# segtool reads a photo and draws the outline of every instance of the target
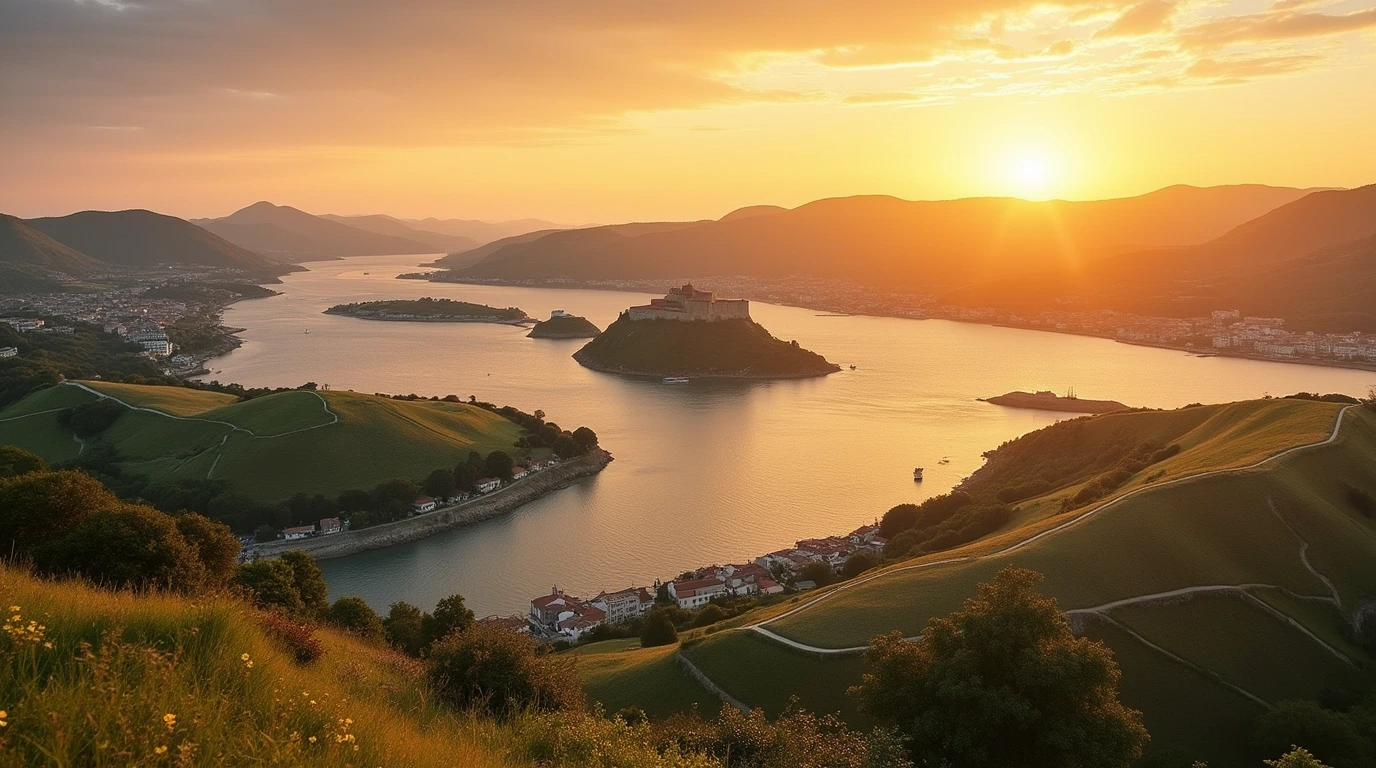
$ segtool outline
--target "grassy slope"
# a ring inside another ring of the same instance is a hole
[[[613,714],[625,707],[637,705],[656,718],[697,708],[703,716],[712,717],[721,706],[721,702],[680,669],[677,658],[678,645],[641,649],[637,640],[613,640],[586,646],[574,652],[578,657],[576,670],[590,699],[602,704],[608,714]],[[647,691],[654,691],[653,697],[644,696]]]
[[[240,492],[271,502],[286,498],[297,492],[334,494],[347,488],[367,488],[398,476],[418,481],[435,468],[455,465],[471,451],[511,450],[519,435],[519,426],[492,412],[464,404],[424,401],[406,402],[347,392],[286,392],[237,403],[216,394],[171,388],[91,383],[125,402],[190,417],[182,420],[143,411],[126,412],[99,438],[115,445],[128,470],[157,479],[226,479]],[[79,447],[56,420],[57,413],[37,413],[92,400],[95,396],[73,387],[57,387],[39,392],[0,413],[0,444],[15,444],[57,461],[74,458]],[[227,423],[248,431],[234,431]],[[335,424],[331,412],[340,416]]]
[[[456,766],[483,768],[522,764],[504,757],[500,729],[441,712],[416,679],[423,674],[415,662],[332,630],[317,632],[327,652],[308,666],[298,666],[260,630],[256,613],[241,603],[226,599],[188,600],[101,592],[81,585],[42,583],[10,569],[0,570],[0,601],[47,625],[46,638],[54,647],[18,651],[0,638],[0,706],[9,713],[9,725],[0,736],[0,765],[173,765],[183,744],[195,744],[189,764],[230,766],[256,764],[316,766],[363,765]],[[336,741],[341,719],[349,717],[359,751]],[[83,659],[82,643],[91,643],[96,656]],[[176,727],[169,731],[162,717],[176,714]],[[254,663],[250,669],[240,658],[246,652]],[[152,751],[163,744],[170,749],[160,756]]]
[[[1327,597],[1329,588],[1303,565],[1299,551],[1304,540],[1310,562],[1336,586],[1344,611],[1317,600],[1299,599],[1275,589],[1256,589],[1254,594],[1360,664],[1371,662],[1348,638],[1344,618],[1360,596],[1376,594],[1376,522],[1357,515],[1344,498],[1347,483],[1376,493],[1376,412],[1352,410],[1336,443],[1295,453],[1259,469],[1194,480],[1138,494],[1083,522],[1008,555],[904,571],[891,570],[873,581],[838,591],[812,608],[768,625],[774,633],[821,647],[861,646],[876,634],[897,628],[910,637],[921,632],[929,618],[952,611],[1000,568],[1009,565],[1031,567],[1048,575],[1043,587],[1066,609],[1087,608],[1123,598],[1199,585],[1276,584],[1301,595]],[[1155,749],[1177,749],[1221,767],[1244,764],[1252,720],[1263,707],[1218,682],[1225,680],[1269,701],[1317,696],[1324,688],[1371,685],[1370,673],[1349,667],[1291,625],[1235,596],[1206,596],[1149,607],[1138,605],[1110,610],[1111,618],[1204,670],[1184,665],[1152,649],[1121,628],[1089,618],[1086,634],[1109,643],[1123,669],[1122,696],[1129,705],[1144,711]],[[1292,445],[1314,442],[1327,436],[1337,409],[1328,404],[1268,400],[1180,412],[1107,415],[1095,419],[1131,419],[1145,428],[1174,432],[1184,449],[1178,456],[1141,472],[1178,478],[1211,467],[1243,467]],[[786,648],[754,633],[734,631],[716,634],[685,652],[716,683],[748,704],[777,708],[793,694],[813,709],[850,713],[843,689],[859,680],[860,660],[855,656],[823,659]],[[993,552],[1065,521],[1064,516],[1014,521],[1024,526],[925,561]],[[754,618],[761,619],[801,603],[786,603]]]
[[[732,320],[713,322],[685,322],[670,320],[631,321],[624,314],[574,355],[577,360],[591,367],[658,375],[737,375],[768,376],[821,375],[838,369],[819,355],[775,338],[763,327],[749,320]]]

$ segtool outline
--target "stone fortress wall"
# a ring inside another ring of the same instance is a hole
[[[650,304],[630,307],[627,311],[629,319],[633,321],[648,320],[702,321],[710,322],[729,319],[750,319],[748,300],[718,300],[712,292],[696,290],[690,283],[669,291],[663,299],[653,299]]]

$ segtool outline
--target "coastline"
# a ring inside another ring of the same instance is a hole
[[[331,559],[418,540],[451,529],[461,527],[514,511],[524,505],[571,485],[576,481],[599,474],[614,458],[605,449],[597,448],[593,453],[564,462],[489,494],[437,511],[357,530],[292,541],[277,541],[256,544],[252,554],[265,558],[276,557],[287,551],[296,550],[307,552],[317,559]]]
[[[833,364],[833,370],[778,374],[720,373],[668,372],[648,372],[588,361],[579,357],[578,352],[572,356],[583,367],[599,372],[620,375],[660,379],[667,377],[680,377],[696,379],[784,380],[819,378],[841,371],[840,367]]]
[[[1103,339],[1127,345],[1157,348],[1183,352],[1203,357],[1225,357],[1278,363],[1376,372],[1376,362],[1277,357],[1253,354],[1242,354],[1223,348],[1182,346],[1138,340],[1121,339],[1108,334],[1050,328],[1041,325],[993,322],[936,315],[917,316],[895,312],[855,310],[842,310],[823,305],[796,303],[776,298],[761,298],[747,297],[754,301],[824,313],[828,316],[860,316],[915,320],[934,319],[960,323]],[[613,291],[644,294],[649,290],[644,288],[568,282],[549,282],[491,279],[435,280],[424,277],[422,272],[408,275],[398,275],[396,279],[415,279],[427,282],[557,289]]]
[[[486,323],[516,326],[525,326],[531,322],[529,318],[517,320],[505,320],[497,318],[479,317],[422,317],[391,315],[358,314],[325,310],[321,313],[366,320],[397,322],[441,323]]]

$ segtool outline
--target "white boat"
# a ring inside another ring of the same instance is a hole
[[[916,467],[913,471],[913,480],[919,482],[923,480],[924,468],[920,467]]]
[[[680,384],[689,383],[690,379],[685,377],[664,377],[661,383],[670,384]]]

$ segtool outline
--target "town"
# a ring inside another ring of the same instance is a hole
[[[722,599],[755,597],[762,598],[808,591],[824,585],[806,577],[815,571],[834,577],[853,555],[864,554],[880,557],[887,540],[880,536],[878,523],[864,525],[846,535],[796,541],[795,546],[768,553],[741,564],[711,565],[683,573],[671,581],[601,592],[588,599],[569,594],[555,585],[549,593],[532,598],[527,615],[490,615],[478,621],[501,626],[550,642],[575,642],[601,625],[624,625],[647,614],[657,602],[673,604],[684,611],[698,611]]]

